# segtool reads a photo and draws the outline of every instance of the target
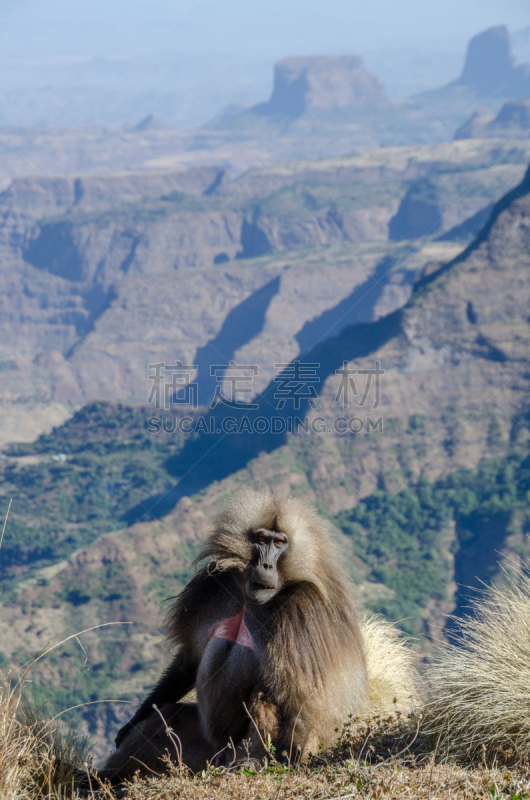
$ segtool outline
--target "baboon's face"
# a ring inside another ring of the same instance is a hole
[[[245,596],[250,602],[262,604],[268,601],[282,588],[281,567],[281,556],[284,555],[289,545],[285,534],[264,529],[249,532],[249,539],[252,545],[252,556],[245,585]]]

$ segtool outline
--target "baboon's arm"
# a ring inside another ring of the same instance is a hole
[[[221,620],[230,618],[241,606],[239,587],[230,572],[223,572],[213,575],[204,569],[195,575],[178,597],[169,619],[169,639],[178,649],[176,656],[157,684],[133,717],[118,733],[115,741],[117,748],[133,727],[153,713],[153,704],[160,708],[164,704],[177,702],[195,686],[197,672],[204,648],[208,642],[213,626]]]
[[[116,747],[118,747],[131,730],[139,723],[151,714],[155,704],[158,708],[168,703],[175,703],[191,690],[195,684],[197,667],[193,660],[185,652],[179,652],[146,699],[138,709],[130,721],[120,729],[115,739]]]

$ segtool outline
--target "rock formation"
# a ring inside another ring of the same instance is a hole
[[[530,98],[521,100],[514,100],[506,102],[496,116],[488,108],[480,108],[475,111],[469,120],[456,131],[454,139],[483,138],[511,138],[515,139],[530,138]]]
[[[387,105],[388,101],[383,85],[378,78],[365,70],[362,58],[357,56],[307,56],[282,59],[275,66],[274,87],[270,100],[266,103],[258,104],[251,109],[252,113],[265,116],[295,119],[305,114],[324,109],[329,110],[347,107],[362,107]]]
[[[460,85],[471,88],[480,96],[501,96],[518,98],[530,96],[530,64],[518,65],[511,49],[510,35],[506,26],[501,25],[490,28],[473,37],[469,44],[463,71],[460,77],[453,85]]]
[[[482,138],[487,127],[495,118],[495,114],[488,107],[482,106],[475,110],[469,119],[462,125],[457,130],[454,137],[455,140],[474,138]]]
[[[46,386],[46,397],[61,413],[96,398],[115,398],[142,403],[147,398],[147,365],[180,355],[192,365],[200,347],[204,362],[214,347],[259,365],[259,382],[271,380],[274,363],[287,361],[329,336],[335,323],[329,312],[342,303],[340,320],[373,319],[405,302],[412,276],[419,267],[421,241],[401,245],[388,241],[443,234],[482,210],[520,180],[530,155],[530,142],[521,143],[514,157],[511,143],[485,142],[452,142],[425,148],[382,148],[359,155],[312,162],[276,163],[230,180],[225,171],[216,167],[159,173],[33,177],[15,183],[0,196],[0,353],[0,414],[13,421],[18,433],[8,435],[6,423],[0,432],[4,439],[36,434],[43,420],[32,411],[30,425],[21,423],[20,410],[38,385]],[[450,257],[469,240],[474,228],[452,234],[428,256],[435,261]],[[242,342],[251,315],[264,321],[262,333]],[[395,253],[401,264],[389,271]],[[55,362],[58,353],[67,360],[58,367]],[[502,163],[504,153],[515,163]]]

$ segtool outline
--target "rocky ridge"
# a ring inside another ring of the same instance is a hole
[[[338,304],[365,297],[344,320],[369,321],[405,303],[413,279],[423,260],[446,259],[463,246],[459,237],[452,241],[451,229],[486,208],[521,177],[530,152],[523,144],[463,141],[423,149],[399,148],[384,149],[342,159],[275,165],[233,179],[220,167],[161,173],[33,178],[17,181],[0,197],[0,281],[2,288],[2,333],[0,344],[2,414],[33,437],[44,419],[32,400],[25,410],[38,385],[54,424],[70,409],[96,398],[146,402],[148,364],[172,359],[177,351],[190,365],[219,349],[225,357],[235,354],[256,360],[260,370],[257,391],[272,378],[275,360],[286,361],[312,347],[316,336],[330,336],[320,318]],[[234,332],[251,314],[262,326],[247,340]],[[442,234],[448,237],[446,243],[428,243]],[[2,441],[14,437],[7,424]],[[321,266],[325,265],[327,279],[322,283]],[[412,238],[427,236],[420,241],[404,245]]]
[[[475,469],[482,458],[491,459],[527,443],[529,330],[530,169],[524,181],[497,203],[486,226],[472,244],[456,258],[441,266],[430,266],[418,282],[407,305],[374,322],[345,326],[334,337],[315,342],[304,360],[319,364],[318,408],[307,410],[310,418],[333,419],[346,413],[336,402],[340,376],[334,372],[346,361],[352,370],[371,369],[377,360],[383,369],[380,408],[352,408],[357,415],[382,415],[383,433],[215,437],[190,438],[172,459],[171,472],[175,485],[171,511],[160,519],[105,536],[63,561],[36,573],[27,584],[20,583],[17,603],[7,607],[0,627],[8,656],[17,646],[10,632],[20,629],[23,608],[28,638],[38,650],[40,641],[102,621],[136,621],[110,638],[107,632],[90,634],[85,644],[91,666],[82,679],[96,682],[97,668],[119,642],[119,690],[131,696],[145,690],[162,659],[159,638],[152,633],[160,591],[172,593],[187,574],[186,565],[223,497],[243,485],[270,485],[316,503],[336,521],[364,498],[395,497],[405,489],[460,468]],[[488,550],[453,526],[445,527],[433,544],[432,556],[447,577],[416,610],[427,635],[438,639],[445,617],[455,606],[455,578],[462,582],[491,575],[491,564],[482,554],[529,560],[525,518],[502,521],[502,515],[486,524]],[[360,597],[367,605],[391,599],[393,590],[374,574],[367,580],[367,565],[356,555],[354,534],[337,533],[350,568],[360,585]],[[93,728],[102,738],[123,712],[115,704],[91,717]],[[40,681],[56,681],[58,672],[75,680],[64,659],[45,666]],[[57,604],[57,600],[78,586],[94,587],[84,595],[69,594],[70,600]],[[379,574],[398,569],[395,563],[384,566],[384,552]],[[117,590],[126,574],[128,578],[126,595]],[[115,695],[118,685],[106,683],[107,696]],[[222,458],[212,458],[212,448],[221,449]],[[258,414],[274,414],[265,403]],[[160,513],[163,506],[151,504],[152,513]],[[270,387],[259,397],[272,399]],[[105,596],[95,589],[105,584]]]
[[[478,108],[466,123],[459,128],[455,134],[455,139],[480,138],[501,138],[522,139],[530,137],[530,99],[524,100],[514,100],[505,103],[496,115],[486,107]]]
[[[98,676],[103,664],[115,664],[104,685],[105,697],[143,694],[163,659],[159,636],[152,631],[161,615],[156,603],[173,593],[188,575],[187,566],[221,499],[243,485],[269,485],[316,503],[337,524],[367,497],[371,508],[384,499],[380,520],[392,498],[460,468],[475,470],[482,459],[498,459],[528,446],[529,343],[530,261],[530,169],[523,181],[497,203],[480,235],[459,256],[442,265],[430,265],[416,284],[408,304],[374,321],[341,326],[342,304],[330,309],[328,325],[339,324],[332,338],[317,337],[303,361],[318,364],[318,396],[315,410],[304,405],[299,414],[331,421],[340,416],[382,416],[383,432],[286,434],[275,436],[197,435],[171,451],[167,437],[160,444],[172,453],[167,465],[174,485],[159,498],[144,497],[138,508],[161,518],[103,536],[62,561],[44,567],[19,584],[17,602],[7,606],[0,625],[6,658],[24,658],[12,633],[24,628],[29,646],[39,651],[41,641],[110,620],[135,623],[89,635],[84,644],[90,666],[83,671],[73,651],[46,663],[36,679],[42,686],[66,682],[94,699],[104,699]],[[486,540],[454,525],[444,525],[432,542],[429,558],[421,562],[425,571],[434,562],[443,578],[415,605],[415,619],[427,637],[437,638],[456,601],[456,580],[467,585],[476,578],[489,578],[496,558],[529,559],[526,514],[508,519],[491,511],[481,522]],[[361,601],[371,607],[391,601],[396,592],[387,576],[395,576],[402,562],[393,560],[393,538],[379,554],[375,571],[359,556],[358,542],[376,535],[358,528],[348,534],[344,528],[337,532],[349,568],[358,582]],[[352,370],[372,369],[377,361],[383,370],[380,406],[359,407],[358,397],[347,412],[337,400],[340,377],[336,372],[346,362]],[[99,752],[105,751],[108,732],[126,712],[114,703],[87,717],[100,738]],[[92,463],[101,470],[98,487],[106,485],[105,461],[92,446],[77,465],[82,470]],[[259,395],[259,415],[275,415],[272,384]],[[78,445],[74,425],[54,434],[74,454]],[[121,450],[120,428],[102,428],[96,434]],[[499,476],[497,504],[508,488]],[[218,407],[209,414],[233,414]],[[454,492],[467,473],[459,474]],[[395,520],[389,534],[397,537]],[[418,567],[413,580],[421,583]]]

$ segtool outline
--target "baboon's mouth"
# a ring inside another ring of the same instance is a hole
[[[248,581],[245,588],[245,593],[248,599],[255,602],[260,603],[266,602],[269,599],[276,593],[276,588],[270,585],[252,581]]]
[[[254,590],[258,590],[262,589],[273,590],[275,587],[272,585],[264,582],[254,581],[249,581],[249,586]]]

